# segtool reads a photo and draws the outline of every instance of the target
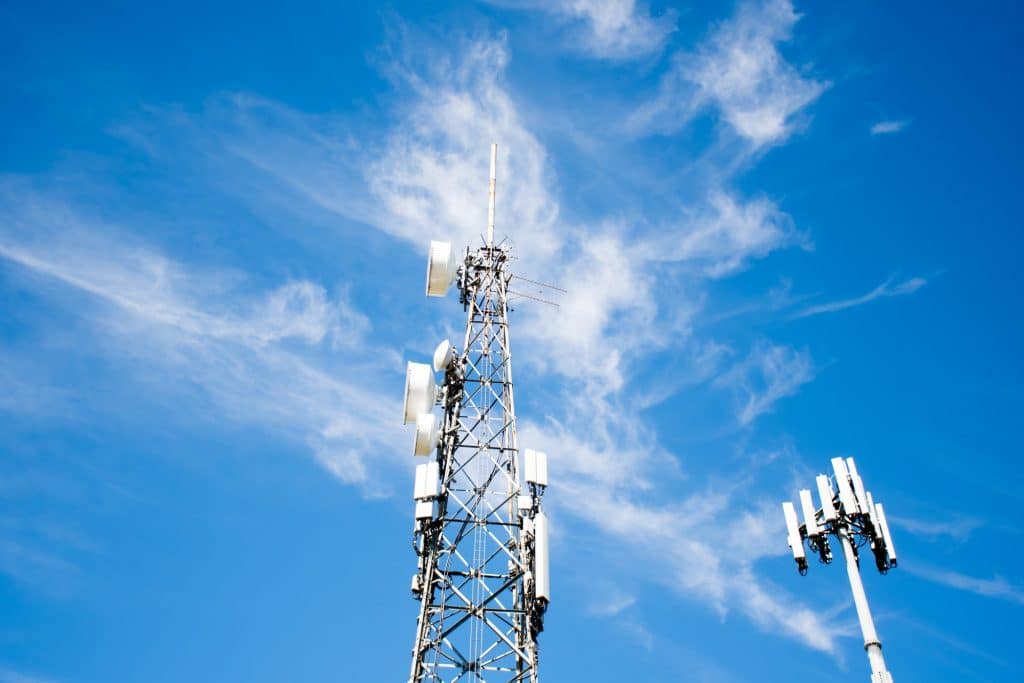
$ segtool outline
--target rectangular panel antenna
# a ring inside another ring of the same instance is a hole
[[[881,529],[871,492],[867,490],[866,495],[868,513],[870,520],[877,536],[881,536]],[[886,539],[882,538],[884,544],[885,540]]]
[[[787,501],[782,504],[787,528],[787,532],[788,542],[794,557],[798,563],[806,559],[801,536],[799,530],[799,526],[795,508],[791,502]]]
[[[540,451],[536,451],[536,462],[535,477],[533,481],[537,486],[544,487],[548,486],[548,457],[546,452]]]
[[[524,478],[526,482],[531,483],[536,481],[537,475],[537,452],[532,449],[525,449],[523,453],[524,471]]]
[[[530,495],[519,495],[517,503],[520,515],[523,515],[533,507],[533,497]]]
[[[439,469],[439,464],[436,460],[427,463],[423,463],[416,466],[415,474],[414,499],[419,500],[424,500],[434,498],[438,496],[440,492]]]
[[[435,461],[426,462],[427,467],[426,474],[426,492],[428,497],[435,498],[440,495],[440,480],[439,463]]]
[[[820,534],[822,530],[819,526],[816,519],[816,510],[812,500],[811,491],[806,489],[799,490],[799,497],[804,518],[807,536],[816,536]]]
[[[534,534],[535,552],[534,556],[535,568],[535,594],[536,598],[549,602],[551,598],[550,579],[550,557],[547,518],[543,511],[537,513],[534,520]]]
[[[862,511],[867,512],[867,501],[865,488],[861,477],[858,472],[853,458],[849,456],[846,460],[847,467],[849,472],[853,489],[859,505]]]
[[[414,478],[414,500],[421,500],[427,497],[425,494],[426,489],[427,463],[421,463],[416,466]]]
[[[881,503],[875,504],[875,510],[881,529],[890,563],[893,567],[897,566],[897,560],[896,553],[883,508]]]
[[[843,506],[845,513],[849,515],[856,514],[860,512],[853,490],[850,484],[849,475],[845,462],[841,457],[831,459],[835,475],[840,501]]]
[[[828,475],[821,474],[816,477],[816,483],[825,521],[834,521],[839,517],[834,502],[834,493]]]

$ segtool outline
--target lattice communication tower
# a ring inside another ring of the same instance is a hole
[[[471,681],[538,681],[538,638],[550,598],[548,523],[540,502],[547,484],[547,454],[527,449],[520,451],[517,439],[508,315],[510,245],[494,244],[494,228],[496,145],[492,145],[487,235],[482,247],[466,249],[460,262],[447,242],[432,242],[428,259],[427,296],[442,296],[456,282],[467,317],[462,350],[456,350],[448,340],[438,345],[431,365],[409,362],[406,373],[404,422],[416,422],[414,453],[427,459],[416,467],[414,546],[418,561],[411,592],[420,603],[409,683]]]

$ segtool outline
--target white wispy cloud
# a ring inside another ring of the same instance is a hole
[[[695,52],[678,54],[670,71],[663,77],[658,95],[631,115],[630,126],[636,132],[672,133],[683,127],[704,108],[714,107],[731,130],[754,149],[781,142],[796,128],[796,115],[825,91],[827,84],[804,76],[781,55],[779,45],[790,40],[793,28],[799,18],[789,0],[765,0],[740,4],[732,17],[721,24]]]
[[[58,550],[48,547],[37,538],[17,538],[7,529],[2,529],[0,534],[0,573],[48,597],[64,597],[70,593],[80,574],[78,567]]]
[[[920,632],[927,637],[932,638],[951,648],[951,659],[958,661],[963,661],[963,655],[979,658],[1006,667],[1007,661],[995,656],[964,640],[953,636],[937,628],[933,625],[911,618],[905,614],[898,615],[899,621],[908,625],[915,630]],[[977,680],[985,680],[980,678]]]
[[[487,141],[499,140],[498,235],[512,234],[518,258],[516,269],[542,280],[553,272],[570,292],[558,311],[524,308],[528,321],[517,328],[522,341],[545,346],[548,352],[529,356],[578,378],[603,378],[606,387],[621,385],[626,359],[640,349],[686,339],[685,327],[699,297],[681,300],[673,314],[681,334],[665,335],[650,324],[664,305],[649,294],[652,266],[668,263],[711,277],[723,277],[776,250],[802,242],[789,217],[767,198],[747,200],[719,188],[709,192],[703,202],[684,208],[678,218],[643,232],[642,224],[614,221],[578,226],[560,219],[557,182],[544,147],[529,129],[503,82],[509,52],[504,38],[465,40],[456,55],[427,43],[395,52],[415,52],[421,67],[399,62],[388,67],[400,89],[412,95],[399,105],[397,117],[403,122],[370,142],[356,143],[338,132],[344,124],[250,96],[236,94],[219,101],[212,114],[216,145],[243,167],[219,174],[239,178],[255,169],[297,194],[290,206],[302,212],[304,205],[365,222],[422,250],[431,238],[449,239],[455,244],[475,244],[485,228]],[[273,194],[273,189],[252,194],[259,196]]]
[[[966,541],[974,530],[983,527],[984,521],[975,517],[962,517],[950,520],[917,519],[899,516],[889,516],[889,522],[915,535],[933,539],[944,537],[960,542]]]
[[[364,315],[353,309],[344,297],[330,299],[322,286],[308,281],[289,281],[263,294],[253,294],[240,273],[187,268],[131,237],[131,232],[81,216],[70,206],[34,194],[23,186],[6,183],[0,208],[7,226],[18,226],[18,231],[0,230],[0,259],[19,268],[43,292],[52,291],[51,281],[60,282],[68,292],[88,295],[92,300],[70,299],[65,304],[91,322],[98,339],[96,347],[121,359],[164,371],[138,374],[160,385],[157,395],[196,384],[220,406],[223,416],[249,424],[274,427],[283,434],[309,445],[322,464],[343,481],[360,485],[371,496],[385,493],[370,476],[368,463],[379,452],[398,454],[404,441],[393,427],[399,410],[396,398],[375,393],[359,379],[371,370],[369,359],[362,368],[349,362],[344,374],[331,372],[317,357],[302,350],[324,345],[339,351],[362,346],[369,324]]]
[[[625,593],[615,586],[609,583],[601,584],[600,599],[594,601],[589,610],[590,615],[601,617],[617,617],[637,603],[636,597]]]
[[[765,198],[744,201],[717,188],[709,193],[705,204],[696,210],[690,209],[682,222],[649,241],[649,258],[653,261],[668,260],[700,265],[707,275],[716,278],[734,273],[752,261],[779,249],[799,242],[803,237],[795,230],[791,218],[779,209],[775,203]]]
[[[662,499],[668,485],[684,478],[679,461],[658,445],[657,437],[637,416],[608,401],[596,402],[580,398],[575,403],[575,410],[562,421],[542,423],[520,420],[520,441],[551,452],[552,478],[559,483],[548,491],[550,513],[556,521],[570,516],[596,529],[611,542],[604,566],[615,567],[622,557],[629,557],[628,566],[618,568],[634,577],[658,584],[683,598],[701,600],[723,617],[736,611],[767,630],[786,635],[822,651],[831,652],[843,630],[777,586],[767,584],[753,568],[758,559],[783,555],[784,547],[777,540],[783,533],[776,505],[764,501],[752,506],[745,474],[733,488],[712,487]],[[721,530],[713,544],[706,536],[708,527]],[[747,500],[742,514],[735,514],[741,496]]]
[[[513,233],[518,254],[524,261],[545,265],[563,245],[562,232],[555,229],[559,207],[553,193],[557,188],[548,164],[546,150],[526,126],[503,82],[509,52],[504,39],[468,41],[457,62],[437,57],[425,73],[411,73],[403,67],[395,70],[403,75],[403,87],[410,88],[415,95],[401,113],[402,124],[392,129],[384,142],[384,153],[366,163],[364,169],[370,190],[386,210],[373,224],[422,246],[432,237],[448,238],[457,244],[477,244],[486,227],[486,173],[481,177],[480,168],[486,168],[490,142],[499,142],[499,169],[496,238]]]
[[[862,305],[880,298],[906,295],[914,293],[926,285],[928,281],[921,277],[914,277],[894,284],[894,279],[890,278],[865,294],[857,297],[809,306],[792,315],[793,320],[822,314],[835,312]]]
[[[672,12],[657,18],[651,16],[647,8],[638,5],[636,0],[487,0],[489,4],[511,8],[538,10],[579,27],[575,47],[592,56],[607,59],[628,59],[646,55],[660,51],[668,37],[675,28],[675,16]]]
[[[515,344],[520,357],[539,375],[562,385],[544,419],[520,419],[520,442],[552,452],[552,513],[559,519],[574,518],[616,540],[614,555],[624,543],[650,560],[648,580],[665,584],[680,596],[702,600],[723,613],[735,609],[766,629],[779,631],[819,649],[831,651],[837,632],[807,608],[759,579],[748,564],[730,562],[728,552],[701,539],[700,524],[724,523],[730,493],[717,491],[695,493],[677,503],[657,503],[666,482],[682,478],[680,460],[659,445],[657,435],[640,415],[625,379],[630,363],[658,349],[676,348],[691,336],[687,321],[700,302],[700,283],[735,271],[754,260],[794,242],[795,231],[782,213],[768,200],[745,202],[735,195],[716,193],[678,224],[674,241],[666,231],[620,221],[605,221],[585,227],[554,221],[560,212],[551,190],[557,188],[543,148],[535,141],[501,83],[504,42],[468,49],[454,79],[436,71],[413,81],[422,100],[411,105],[414,134],[398,130],[387,155],[373,165],[381,176],[402,178],[377,190],[393,206],[416,205],[408,217],[443,215],[451,182],[478,188],[486,168],[481,153],[487,134],[509,135],[526,143],[531,173],[499,173],[499,219],[510,203],[547,207],[532,224],[513,214],[509,219],[517,249],[526,242],[521,266],[560,275],[559,285],[567,289],[558,309],[537,305],[517,313]],[[809,367],[797,378],[798,362],[809,365],[809,356],[797,351],[792,359],[777,345],[778,369],[768,362],[760,372],[768,378],[749,419],[811,378]],[[674,292],[671,298],[657,297],[651,268],[661,265],[690,272],[693,292]],[[442,159],[460,174],[442,183],[429,176],[448,172],[439,164],[420,164],[423,159]],[[475,189],[463,200],[482,216],[483,192]],[[474,222],[459,236],[477,241],[480,223]],[[519,199],[502,201],[502,187]],[[757,513],[774,521],[774,508]],[[448,113],[448,102],[459,102],[457,113]],[[547,250],[528,245],[531,240],[542,240]],[[764,550],[744,554],[752,563]],[[667,306],[673,313],[671,321],[662,317]]]
[[[516,270],[538,278],[556,272],[566,293],[559,309],[525,305],[517,314],[514,345],[527,370],[547,380],[533,384],[554,394],[546,415],[520,421],[520,442],[549,450],[558,486],[552,488],[552,515],[608,534],[607,556],[619,554],[624,543],[651,560],[648,579],[724,614],[735,610],[769,631],[781,633],[821,650],[833,651],[839,631],[798,600],[763,581],[751,567],[754,560],[780,551],[751,540],[730,522],[734,492],[713,490],[669,497],[665,484],[684,480],[684,462],[659,444],[658,435],[642,415],[643,396],[627,382],[630,366],[656,352],[677,354],[685,377],[711,377],[725,357],[714,340],[693,340],[692,315],[702,304],[702,287],[802,239],[787,216],[772,202],[717,188],[675,217],[655,223],[640,217],[571,221],[562,218],[558,185],[547,150],[530,128],[504,82],[509,47],[503,39],[482,38],[443,48],[417,45],[415,62],[389,65],[401,101],[387,119],[399,122],[364,136],[329,116],[308,114],[256,97],[238,94],[215,98],[211,110],[194,117],[158,111],[149,134],[137,127],[121,128],[122,136],[158,153],[161,127],[184,127],[200,152],[194,158],[216,160],[219,178],[246,178],[245,202],[285,193],[290,212],[352,218],[420,253],[431,238],[448,238],[458,246],[477,243],[485,227],[487,143],[499,141],[498,235],[511,234],[517,254]],[[381,460],[408,452],[407,435],[396,426],[399,386],[392,397],[367,391],[357,365],[333,365],[291,347],[318,348],[337,338],[358,350],[370,331],[361,314],[309,281],[291,282],[258,296],[239,292],[238,280],[178,264],[147,249],[65,248],[64,256],[10,241],[8,258],[110,304],[119,315],[97,315],[107,334],[136,343],[131,354],[159,367],[185,367],[231,419],[259,419],[310,444],[324,465],[343,480],[367,486]],[[809,353],[763,341],[719,383],[736,390],[744,403],[738,419],[746,425],[814,376]],[[745,524],[766,530],[778,525],[774,509],[765,506],[742,518]],[[708,543],[701,530],[712,524],[730,528],[730,545]],[[667,297],[654,286],[656,275],[667,272],[681,282]],[[334,329],[354,329],[349,339]]]
[[[870,128],[870,133],[874,135],[891,134],[903,131],[911,123],[907,120],[885,120],[874,123]]]
[[[0,683],[56,683],[56,679],[39,677],[39,676],[27,674],[23,672],[4,667],[0,667]]]
[[[524,310],[519,335],[530,350],[546,349],[543,353],[530,353],[536,366],[582,382],[596,399],[622,388],[628,359],[637,349],[657,343],[653,323],[658,307],[650,294],[651,279],[643,267],[643,259],[620,232],[610,229],[581,240],[575,254],[548,271],[558,273],[562,284],[569,291],[560,300],[560,307],[533,306]]]
[[[515,240],[543,239],[560,248],[532,256],[533,266],[559,273],[567,291],[558,310],[535,305],[517,320],[517,347],[544,377],[551,373],[567,382],[569,388],[559,395],[560,410],[543,421],[521,420],[520,441],[552,452],[552,471],[559,484],[552,492],[554,515],[559,509],[650,558],[648,580],[663,583],[683,597],[701,599],[723,613],[734,608],[765,628],[781,631],[816,648],[831,651],[836,633],[812,613],[760,581],[748,566],[731,563],[722,550],[701,540],[698,525],[722,522],[730,495],[721,492],[697,493],[677,504],[655,504],[646,497],[661,490],[665,480],[681,477],[679,460],[660,446],[656,434],[637,413],[624,380],[630,363],[650,352],[688,338],[687,319],[700,302],[696,285],[692,296],[673,296],[675,319],[669,323],[660,318],[666,300],[655,296],[650,265],[664,262],[688,269],[698,279],[722,276],[792,241],[793,228],[769,201],[745,203],[725,193],[712,195],[707,207],[694,208],[691,222],[681,223],[673,245],[662,243],[666,230],[640,230],[637,226],[610,221],[586,228],[548,223],[523,235],[517,226]],[[467,111],[463,118],[423,117],[440,128],[490,119],[487,104],[500,86],[491,69],[484,69],[486,84],[460,94]],[[451,136],[431,134],[423,137],[443,142],[433,153],[457,166],[478,156],[479,139],[465,146],[444,144]],[[794,391],[809,375],[785,385],[781,369],[771,380],[756,410],[765,411],[780,396]],[[529,193],[546,200],[551,172],[546,170],[528,175],[532,182],[523,186]],[[422,90],[429,107],[444,100],[444,83],[440,93]],[[514,111],[502,108],[503,120],[524,125]],[[470,160],[474,177],[480,177],[483,164]],[[403,148],[413,159],[421,155],[418,146]],[[396,167],[409,167],[403,158],[395,158]],[[418,193],[438,202],[442,197],[429,193]],[[482,204],[479,192],[470,201]]]
[[[952,571],[930,567],[919,563],[906,565],[906,571],[929,581],[982,596],[999,599],[1018,604],[1024,605],[1024,588],[1011,583],[1004,578],[996,575],[992,579],[975,577]]]
[[[748,425],[761,415],[772,411],[776,401],[795,394],[799,387],[813,379],[815,375],[814,363],[808,351],[760,340],[756,343],[747,357],[736,364],[725,373],[715,380],[716,386],[731,388],[741,401],[737,419],[741,425]]]
[[[486,229],[487,166],[490,142],[500,142],[496,237],[515,233],[518,254],[523,260],[545,265],[563,243],[561,232],[553,229],[558,218],[557,186],[550,170],[545,149],[526,127],[502,80],[509,55],[505,39],[464,40],[451,52],[411,35],[415,45],[395,48],[404,55],[387,65],[387,73],[404,95],[389,116],[400,124],[367,130],[364,135],[352,134],[356,122],[298,111],[281,103],[248,94],[232,93],[213,98],[207,111],[191,119],[174,110],[154,110],[152,122],[119,125],[117,134],[145,148],[160,145],[151,128],[175,128],[202,151],[201,158],[216,158],[222,176],[225,167],[256,184],[269,196],[288,192],[289,211],[309,214],[314,209],[361,222],[423,250],[431,239],[445,239],[457,244],[476,244]],[[400,60],[410,52],[410,64]]]

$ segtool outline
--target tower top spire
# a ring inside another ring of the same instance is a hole
[[[496,188],[496,172],[497,150],[497,143],[492,143],[491,147],[490,164],[489,196],[488,203],[487,247],[493,247],[493,241],[495,210]]]

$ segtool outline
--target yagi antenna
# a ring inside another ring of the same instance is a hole
[[[541,287],[554,290],[561,293],[568,293],[566,289],[562,289],[551,284],[541,282],[530,279],[518,274],[513,273],[512,277]]]
[[[536,294],[528,294],[524,292],[509,289],[507,293],[511,296],[523,298],[560,308],[560,303],[537,295],[546,295],[546,290],[551,290],[560,294],[564,294],[569,293],[565,290],[550,284],[537,281],[513,273],[510,279],[517,279],[540,287]]]
[[[829,476],[824,474],[816,476],[816,486],[821,504],[821,509],[815,508],[810,489],[799,491],[800,505],[805,524],[800,524],[793,504],[787,501],[782,504],[789,545],[801,574],[805,574],[808,567],[804,546],[805,540],[809,549],[818,555],[822,563],[827,564],[833,560],[828,536],[834,536],[841,545],[847,566],[848,575],[872,673],[871,683],[893,683],[893,678],[886,668],[881,646],[869,608],[859,570],[858,547],[868,546],[873,553],[877,569],[883,574],[897,566],[897,558],[882,506],[874,502],[870,492],[866,491],[853,458],[833,458],[831,462],[835,476],[836,489],[833,489]]]

